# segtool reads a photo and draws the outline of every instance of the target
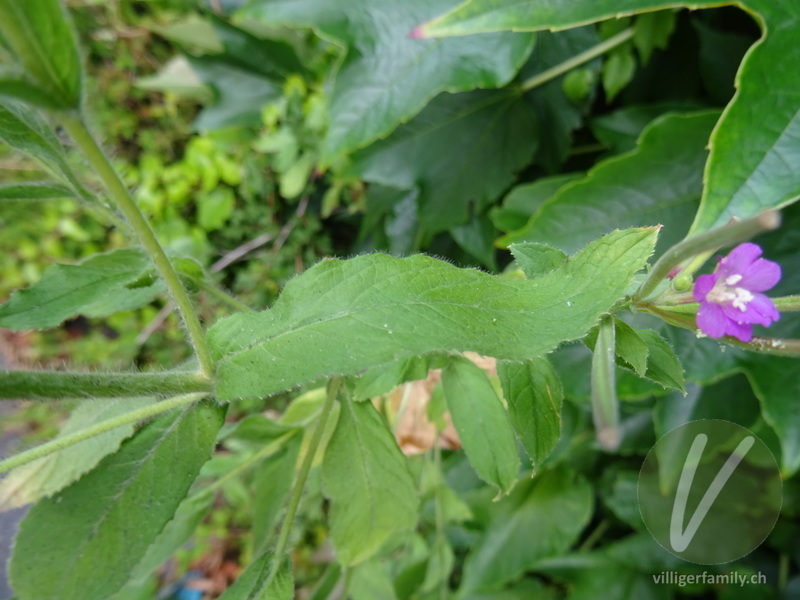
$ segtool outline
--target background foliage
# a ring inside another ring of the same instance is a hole
[[[784,227],[756,240],[785,273],[774,296],[798,292],[799,173],[800,9],[792,0],[748,0],[740,7],[700,1],[669,6],[646,0],[519,3],[498,0],[385,2],[314,0],[135,1],[66,3],[83,51],[70,63],[68,28],[50,37],[64,77],[45,90],[25,79],[24,97],[39,106],[52,97],[72,108],[82,100],[123,179],[191,293],[218,368],[214,392],[223,405],[206,401],[165,413],[135,430],[131,424],[15,470],[0,482],[1,508],[37,502],[22,527],[9,573],[18,598],[163,598],[205,586],[208,598],[334,598],[345,589],[352,600],[571,598],[792,598],[800,589],[796,471],[800,468],[797,359],[761,355],[696,336],[643,313],[617,312],[612,327],[636,349],[613,366],[621,409],[619,447],[604,448],[592,431],[591,376],[597,321],[642,278],[634,274],[682,238],[783,206]],[[101,183],[46,116],[4,98],[0,108],[3,178],[0,209],[0,328],[47,330],[16,334],[25,366],[158,371],[174,365],[195,369],[173,306],[148,258],[111,219]],[[683,422],[703,418],[723,418],[755,431],[776,454],[784,479],[784,506],[778,526],[760,548],[735,564],[704,568],[661,551],[642,524],[635,495],[639,467],[657,438]],[[656,585],[652,576],[668,569],[687,574],[711,571],[767,574],[767,585]],[[62,437],[117,416],[118,403],[64,402]],[[272,554],[303,463],[311,468],[289,536],[290,558]],[[417,400],[428,425],[428,444],[412,455],[401,426]],[[54,416],[33,405],[21,426],[52,432]],[[797,338],[800,320],[786,312],[768,335]],[[340,401],[329,407],[322,378],[345,375]],[[500,359],[482,368],[449,352],[466,348]],[[153,390],[143,389],[120,410],[153,410]],[[2,39],[2,64],[37,71],[16,64]],[[3,71],[0,94],[17,94]],[[407,383],[429,378],[425,394]],[[458,431],[458,442],[447,445],[448,426]]]

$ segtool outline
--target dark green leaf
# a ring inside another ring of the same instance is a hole
[[[466,222],[472,214],[480,214],[513,182],[513,173],[527,164],[537,146],[536,125],[531,109],[518,95],[503,90],[439,95],[414,119],[398,128],[392,135],[355,154],[347,174],[360,177],[367,181],[404,190],[420,189],[417,198],[417,217],[427,233],[436,233]]]
[[[679,360],[671,346],[654,331],[650,330],[638,330],[637,334],[646,343],[648,352],[647,359],[647,370],[644,376],[668,389],[675,389],[685,393],[685,382],[683,369]]]
[[[619,320],[615,320],[616,342],[616,350],[617,356],[630,366],[638,376],[644,376],[647,370],[649,361],[649,350],[647,344],[638,333],[624,322]],[[682,370],[680,374],[682,382]]]
[[[495,230],[489,218],[485,215],[474,216],[469,222],[450,228],[450,234],[459,246],[466,252],[480,261],[480,263],[491,271],[497,270],[494,244]]]
[[[661,11],[641,14],[637,16],[634,26],[634,35],[632,40],[641,58],[642,63],[648,62],[653,50],[666,48],[669,39],[676,26],[676,13],[671,10]]]
[[[92,471],[55,496],[41,501],[31,509],[20,528],[10,566],[12,584],[22,600],[81,600],[107,597],[122,587],[157,536],[169,521],[214,447],[216,434],[224,420],[225,406],[204,402],[165,415],[143,427],[136,435],[125,442],[117,453],[107,457]]]
[[[532,47],[533,39],[529,34],[498,34],[469,39],[434,42],[411,39],[409,34],[415,26],[427,19],[454,6],[454,0],[408,0],[398,3],[383,3],[377,11],[370,0],[254,0],[240,12],[240,16],[257,18],[270,24],[313,27],[319,34],[342,43],[347,49],[335,81],[331,101],[331,124],[324,146],[325,155],[330,158],[338,154],[351,152],[387,135],[400,124],[417,114],[432,97],[443,91],[453,92],[502,86],[514,76]]]
[[[516,241],[529,241],[554,245],[571,252],[605,232],[623,226],[664,225],[659,247],[666,248],[681,240],[688,230],[690,218],[700,198],[708,137],[719,115],[716,110],[684,115],[666,115],[651,123],[642,134],[637,150],[620,157],[616,157],[600,162],[585,178],[564,186],[536,212],[525,228],[506,237]]]
[[[345,396],[334,433],[327,446],[322,465],[323,488],[326,496],[331,500],[330,523],[331,536],[339,562],[346,565],[354,565],[371,557],[391,535],[412,529],[416,523],[418,502],[415,484],[405,458],[391,433],[371,403],[355,403]]]
[[[535,478],[522,481],[509,496],[489,506],[489,519],[484,534],[472,547],[465,561],[461,589],[462,593],[495,589],[517,578],[543,558],[561,553],[572,544],[589,521],[592,512],[593,494],[591,486],[581,477],[572,472],[561,469],[545,472]]]
[[[36,90],[34,94],[21,88],[14,90],[4,85],[3,93],[12,93],[27,101],[44,105],[48,108],[69,109],[79,109],[81,102],[81,64],[74,36],[68,20],[58,0],[0,0],[0,31],[22,67],[25,76]]]
[[[386,394],[396,387],[408,381],[421,380],[427,377],[429,366],[429,358],[413,356],[369,369],[355,381],[353,392],[353,398],[357,401],[365,400]]]
[[[291,561],[288,555],[281,560],[277,573],[271,577],[272,564],[275,556],[272,552],[266,552],[249,564],[233,585],[220,596],[218,600],[291,600],[294,596],[294,584]]]
[[[515,437],[508,415],[485,371],[464,357],[454,357],[442,371],[442,384],[451,416],[463,448],[478,476],[498,489],[498,496],[507,494],[517,482],[520,466]]]
[[[563,174],[538,179],[534,182],[519,185],[513,188],[504,198],[501,207],[495,207],[491,209],[490,216],[495,226],[502,231],[509,232],[524,228],[527,222],[536,211],[562,187],[583,175],[579,173]],[[499,238],[497,245],[504,247],[513,242],[513,237],[509,236]]]
[[[633,78],[636,68],[636,62],[634,57],[628,49],[624,48],[611,53],[603,64],[602,81],[607,101],[610,103]]]
[[[73,445],[14,470],[0,481],[0,511],[18,507],[52,495],[77,480],[96,465],[106,456],[116,451],[124,440],[134,433],[134,424],[129,424],[111,430]],[[62,437],[154,402],[154,398],[133,397],[123,400],[87,400],[74,409],[57,437]]]
[[[216,391],[222,400],[266,395],[331,374],[352,375],[366,368],[417,355],[439,352],[469,350],[501,359],[526,360],[547,352],[564,340],[580,338],[620,298],[651,253],[657,233],[653,228],[616,231],[590,244],[558,270],[532,281],[495,277],[473,270],[460,270],[447,263],[420,255],[402,259],[379,254],[362,256],[346,261],[328,259],[289,283],[280,299],[270,310],[259,313],[240,313],[218,321],[208,332],[209,343],[219,363]],[[341,341],[350,340],[344,351]]]
[[[91,257],[79,265],[54,265],[47,269],[40,280],[30,288],[15,292],[9,300],[0,307],[0,326],[17,330],[52,327],[79,313],[89,317],[103,317],[120,311],[134,309],[150,303],[163,289],[161,282],[154,279],[152,263],[142,251],[135,249],[121,249]]]
[[[524,363],[498,362],[497,370],[507,404],[511,421],[526,451],[531,459],[535,473],[550,453],[559,439],[561,431],[561,404],[564,396],[560,381],[554,369],[546,358],[539,358]]]
[[[684,112],[695,107],[689,107],[685,105],[660,103],[651,105],[633,106],[627,106],[607,115],[602,115],[591,120],[590,124],[592,132],[599,141],[609,148],[613,154],[620,154],[635,150],[639,139],[644,129],[657,118],[668,112]]]

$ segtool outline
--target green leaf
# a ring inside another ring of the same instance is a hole
[[[582,173],[572,173],[536,179],[536,181],[515,186],[504,198],[501,207],[495,207],[491,209],[490,216],[495,226],[502,231],[511,232],[524,228],[531,216],[563,186],[581,177]],[[498,247],[507,247],[513,240],[503,236],[497,242]]]
[[[755,393],[761,404],[763,417],[779,436],[781,448],[781,472],[787,478],[796,473],[800,467],[800,420],[796,406],[800,386],[796,376],[797,363],[796,359],[780,357],[770,357],[766,359],[754,361],[746,367],[746,372]]]
[[[282,558],[278,571],[274,577],[270,577],[272,564],[275,555],[271,552],[266,552],[249,564],[233,585],[220,596],[218,600],[291,600],[294,596],[294,585],[291,561],[288,555]]]
[[[13,94],[27,101],[40,104],[48,108],[69,109],[79,109],[81,102],[81,63],[73,33],[67,17],[58,0],[28,0],[21,2],[14,0],[0,0],[0,32],[19,61],[31,86],[37,93],[31,94],[20,88]],[[3,93],[14,93],[8,86],[4,86]]]
[[[203,132],[235,127],[256,127],[261,124],[260,117],[264,105],[281,98],[283,89],[282,83],[273,80],[242,66],[225,55],[208,55],[199,57],[187,56],[190,65],[201,81],[211,87],[215,95],[215,103],[205,107],[193,124],[196,129]]]
[[[392,581],[389,565],[382,561],[372,560],[363,563],[353,568],[350,585],[348,587],[348,596],[353,600],[398,600],[398,596]]]
[[[517,482],[520,466],[515,437],[508,415],[485,371],[464,357],[453,357],[442,371],[442,384],[450,413],[463,448],[478,476],[498,489],[498,496],[508,494]]]
[[[88,317],[104,317],[120,311],[134,309],[150,303],[163,289],[160,280],[153,279],[152,264],[144,253],[137,249],[121,249],[93,256],[78,265],[53,265],[47,269],[40,280],[30,288],[15,292],[8,301],[0,307],[0,326],[17,330],[52,327],[80,313]]]
[[[638,330],[637,335],[646,343],[648,352],[645,377],[661,385],[666,389],[675,389],[685,393],[685,381],[683,369],[679,360],[671,346],[654,331],[650,330]]]
[[[765,37],[748,51],[736,76],[737,92],[725,111],[710,140],[711,151],[706,171],[704,195],[690,232],[697,233],[723,225],[733,216],[743,219],[754,216],[767,209],[780,207],[800,196],[800,171],[794,167],[800,159],[797,140],[800,135],[800,113],[797,106],[797,98],[800,93],[800,77],[789,65],[800,63],[800,47],[796,42],[796,33],[800,25],[800,4],[793,2],[775,2],[771,0],[748,0],[747,7],[759,13],[764,22]]]
[[[648,345],[637,332],[624,322],[615,318],[616,355],[630,366],[637,375],[644,376],[647,370],[649,361],[649,352]],[[681,372],[681,382],[682,380],[682,370]]]
[[[510,249],[517,265],[523,272],[528,280],[532,280],[547,274],[555,270],[560,268],[567,262],[568,258],[566,254],[560,250],[543,244],[527,243],[522,243],[518,244],[513,244]]]
[[[636,272],[645,264],[655,244],[657,230],[649,228],[616,231],[590,244],[558,270],[532,281],[492,276],[419,255],[402,259],[380,254],[360,256],[350,260],[325,260],[290,282],[272,309],[258,313],[240,313],[218,321],[208,332],[209,345],[218,363],[216,391],[221,400],[268,395],[311,380],[335,374],[351,375],[370,367],[424,353],[470,350],[505,360],[527,360],[548,352],[563,341],[582,337],[612,305],[621,298]],[[350,340],[344,352],[340,343],[343,339]]]
[[[633,78],[636,68],[636,62],[631,52],[624,48],[611,53],[604,63],[602,73],[602,81],[607,101],[612,102],[615,98]]]
[[[253,514],[252,527],[253,543],[257,552],[265,549],[272,535],[273,530],[294,480],[295,468],[300,449],[303,436],[297,435],[286,441],[280,451],[262,461],[255,469],[253,481]]]
[[[429,367],[429,357],[421,357],[413,356],[369,369],[356,380],[353,389],[353,398],[358,402],[386,394],[396,387],[408,381],[421,380],[427,378]]]
[[[668,112],[685,112],[690,109],[698,108],[676,103],[661,103],[637,106],[626,106],[612,113],[593,118],[590,123],[591,130],[595,137],[614,154],[619,154],[635,150],[637,146],[637,142],[643,131],[652,121]]]
[[[560,469],[545,472],[533,479],[521,481],[510,495],[488,507],[489,519],[483,535],[472,547],[466,559],[463,570],[462,593],[495,589],[519,577],[541,559],[561,553],[573,543],[589,521],[592,513],[593,493],[591,486],[581,477],[570,471]]]
[[[44,497],[49,497],[78,479],[96,465],[106,456],[116,451],[124,439],[130,437],[134,431],[133,423],[111,430],[68,447],[58,452],[39,459],[10,472],[6,478],[0,480],[0,510],[6,510],[35,502]],[[57,437],[62,437],[154,402],[153,398],[132,397],[124,400],[86,400],[73,410]]]
[[[539,127],[539,146],[534,160],[550,173],[557,173],[568,155],[573,142],[572,132],[581,127],[583,114],[589,111],[593,94],[588,93],[576,101],[568,98],[565,89],[566,75],[554,79],[527,92],[524,98],[533,110]],[[554,68],[597,45],[600,41],[596,27],[588,26],[557,33],[541,32],[537,34],[536,44],[530,58],[520,73],[520,78],[525,82],[550,68]],[[585,85],[593,84],[601,63],[599,58],[586,64],[583,70]]]
[[[632,41],[638,52],[643,64],[648,62],[654,49],[665,49],[676,25],[676,13],[671,10],[661,11],[641,14],[637,16],[634,26],[634,34]]]
[[[558,30],[612,18],[619,18],[637,13],[682,6],[701,8],[705,6],[719,6],[720,2],[713,0],[692,0],[688,2],[672,2],[660,0],[575,0],[565,3],[554,0],[542,1],[532,5],[526,0],[469,0],[452,10],[420,27],[420,34],[426,37],[443,37],[512,30],[519,31]]]
[[[770,208],[781,207],[797,197],[800,186],[800,172],[792,167],[798,161],[795,141],[800,135],[800,114],[797,110],[796,98],[800,90],[800,79],[790,66],[800,61],[800,47],[795,42],[795,32],[800,24],[800,5],[794,2],[775,2],[771,0],[748,0],[745,4],[748,11],[758,13],[766,34],[746,55],[737,75],[737,92],[714,131],[711,141],[702,202],[692,227],[692,234],[725,224],[732,216],[745,219]],[[713,0],[665,3],[658,0],[574,0],[568,3],[542,2],[532,6],[526,1],[471,0],[421,27],[420,34],[429,37],[462,35],[510,30],[529,31],[566,28],[623,15],[681,6],[700,8],[720,5]]]
[[[386,135],[418,113],[431,98],[444,91],[454,92],[501,87],[511,80],[531,50],[534,38],[529,34],[497,34],[464,40],[424,41],[409,38],[409,33],[421,22],[453,6],[455,0],[409,0],[398,3],[383,3],[378,11],[370,0],[254,0],[239,12],[240,16],[256,18],[272,25],[312,27],[322,36],[342,44],[346,49],[334,83],[330,105],[331,123],[324,144],[324,160],[357,150]]]
[[[213,493],[199,492],[188,497],[179,505],[173,517],[150,546],[142,559],[133,570],[129,580],[119,592],[113,596],[111,600],[124,600],[128,592],[141,586],[153,572],[178,551],[195,532],[202,521],[210,512],[216,498]]]
[[[417,198],[417,218],[428,233],[436,233],[466,222],[472,214],[481,214],[513,181],[513,173],[528,164],[537,145],[536,124],[532,111],[525,101],[509,91],[502,90],[452,94],[440,94],[416,118],[398,128],[392,135],[355,154],[345,176],[355,176],[370,182],[404,190],[420,189]]]
[[[55,496],[41,501],[31,509],[21,525],[9,569],[12,584],[21,600],[65,600],[108,597],[122,587],[151,544],[169,521],[214,447],[216,434],[224,420],[225,406],[204,402],[165,415],[146,425],[122,445],[118,452],[105,458],[95,469]]]
[[[546,358],[539,358],[522,363],[516,363],[501,361],[497,363],[497,371],[508,407],[508,411],[514,428],[531,460],[535,474],[561,437],[561,406],[564,396],[560,381],[554,369]]]
[[[338,561],[345,565],[353,565],[372,557],[393,534],[411,530],[416,523],[418,502],[415,484],[405,458],[391,433],[371,403],[354,403],[345,395],[334,433],[327,446],[322,465],[323,491],[332,503],[330,514],[330,531]]]
[[[616,227],[651,225],[664,225],[658,248],[668,248],[684,238],[702,191],[703,166],[707,157],[706,147],[709,134],[720,114],[716,111],[705,111],[697,113],[666,115],[652,122],[643,132],[636,150],[622,156],[609,158],[597,164],[586,177],[564,186],[538,209],[525,228],[505,237],[503,241],[529,241],[554,245],[567,251],[574,251],[592,239]]]
[[[10,146],[33,157],[58,178],[71,186],[74,191],[71,195],[76,194],[84,198],[91,198],[90,194],[85,190],[72,170],[66,159],[64,149],[44,119],[36,111],[17,102],[8,100],[0,102],[0,138]]]
[[[22,183],[0,185],[0,201],[9,200],[21,200],[32,201],[69,198],[73,196],[74,192],[66,186],[55,183],[45,182],[28,182]]]

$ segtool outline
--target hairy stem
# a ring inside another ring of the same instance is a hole
[[[142,245],[153,261],[180,313],[199,361],[203,375],[210,377],[214,370],[214,365],[207,347],[201,325],[190,300],[177,274],[147,221],[131,197],[119,176],[83,122],[79,117],[61,114],[60,122],[95,170],[107,189],[112,200],[120,210],[138,237]]]
[[[597,45],[555,66],[529,78],[521,84],[521,91],[526,92],[540,86],[566,73],[575,68],[593,60],[630,40],[634,34],[633,28],[628,28]]]
[[[197,279],[195,281],[200,288],[210,295],[215,297],[234,309],[244,312],[254,312],[254,309],[238,300],[229,294],[225,292],[206,280]]]
[[[337,377],[331,380],[325,402],[321,411],[317,425],[312,435],[308,448],[304,457],[291,495],[286,514],[280,530],[274,553],[274,557],[268,580],[262,589],[268,589],[270,584],[278,572],[282,560],[285,553],[290,532],[302,495],[305,484],[316,454],[341,385],[341,379]]]
[[[0,400],[61,400],[75,398],[121,398],[135,396],[161,396],[199,392],[208,393],[212,391],[212,383],[200,373],[184,372],[150,373],[99,373],[24,371],[13,371],[1,370],[0,375]]]
[[[139,421],[184,405],[193,403],[202,399],[207,394],[201,393],[193,393],[173,397],[112,418],[68,435],[56,438],[50,441],[20,453],[0,462],[0,473],[4,473],[10,470],[104,433],[118,427]]]

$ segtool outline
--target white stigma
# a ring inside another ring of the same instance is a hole
[[[726,285],[732,287],[734,286],[742,280],[742,275],[738,274],[734,274],[727,277],[725,280]]]

